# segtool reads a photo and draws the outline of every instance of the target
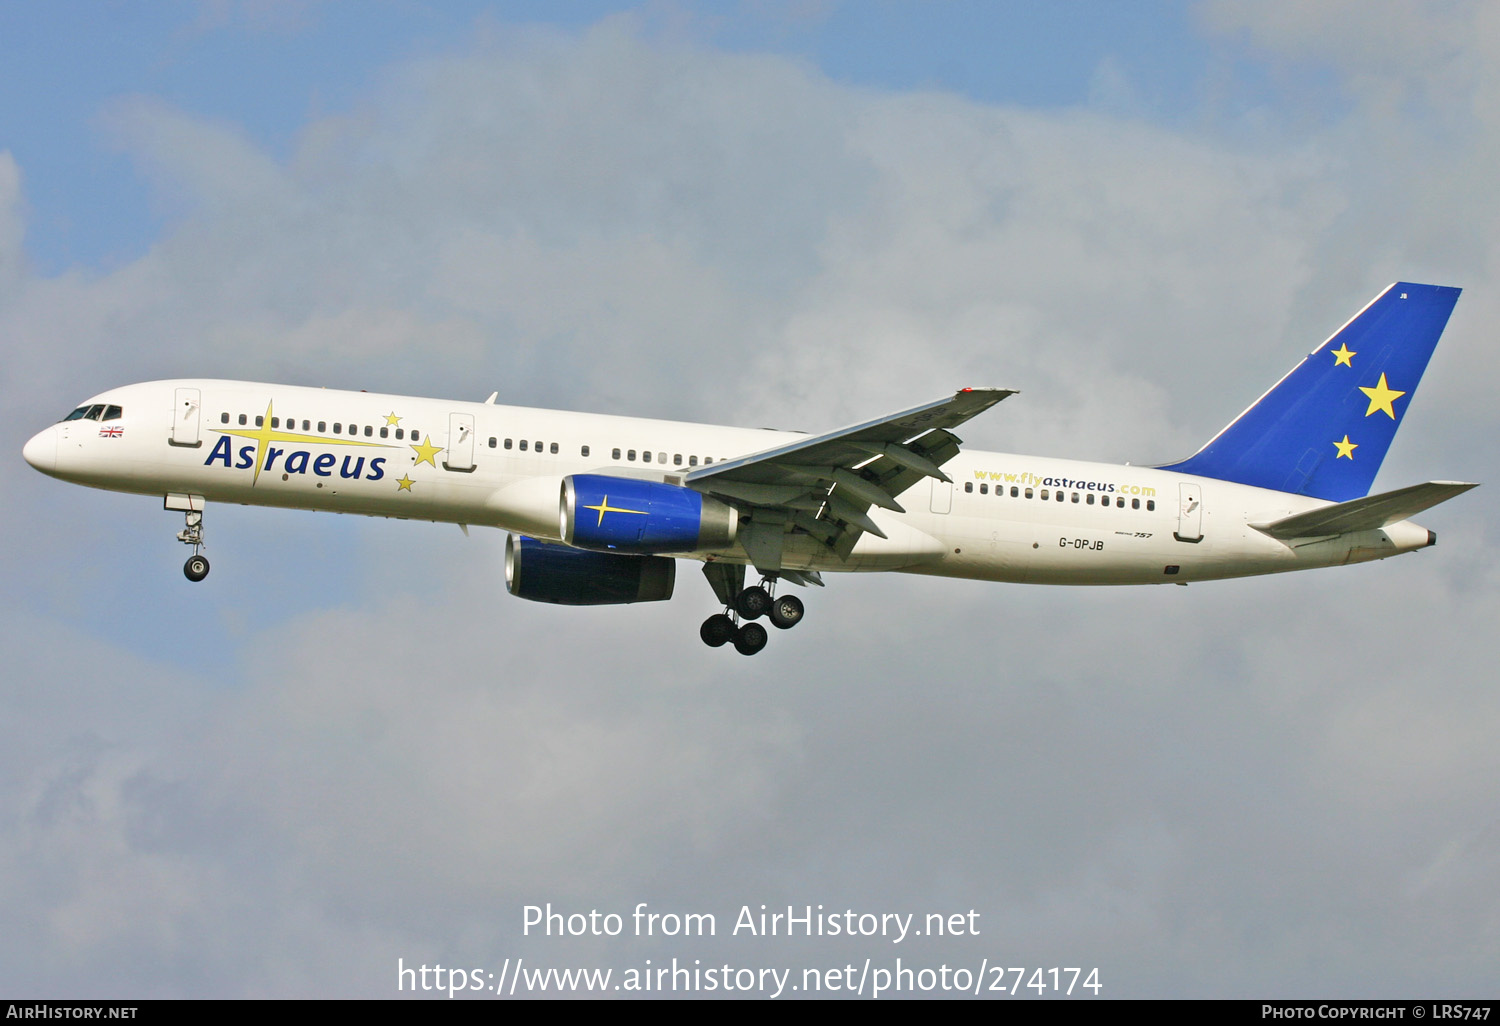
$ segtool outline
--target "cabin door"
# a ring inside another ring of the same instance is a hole
[[[175,400],[170,443],[177,446],[196,447],[200,445],[200,390],[195,388],[176,388],[175,393]]]
[[[469,472],[475,470],[474,457],[474,418],[472,414],[451,413],[447,452],[443,466],[450,471]]]

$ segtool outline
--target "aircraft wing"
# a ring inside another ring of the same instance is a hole
[[[1255,523],[1250,526],[1272,537],[1283,540],[1343,534],[1356,531],[1378,529],[1403,520],[1477,486],[1472,483],[1433,481],[1351,500],[1283,518],[1269,523]]]
[[[948,397],[891,415],[688,472],[683,484],[740,507],[755,522],[788,524],[791,530],[812,535],[846,559],[863,531],[886,537],[868,513],[872,505],[904,513],[895,497],[924,477],[950,481],[940,468],[958,452],[961,441],[949,431],[1015,393],[1015,389],[964,389]]]

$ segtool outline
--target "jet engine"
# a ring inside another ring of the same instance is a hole
[[[528,600],[567,605],[603,605],[667,600],[672,596],[675,580],[675,560],[658,556],[592,552],[537,540],[526,536],[508,535],[505,558],[506,585],[511,594]]]
[[[560,509],[562,539],[570,546],[601,552],[644,553],[693,552],[721,549],[734,544],[738,525],[738,510],[722,502],[688,488],[664,483],[601,475],[571,475],[563,480]]]

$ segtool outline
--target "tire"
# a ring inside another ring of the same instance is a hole
[[[721,613],[708,617],[700,627],[700,637],[707,646],[714,647],[720,647],[733,639],[736,634],[736,627],[730,617]]]
[[[203,555],[195,554],[188,559],[184,565],[183,571],[188,580],[195,582],[202,581],[208,574],[210,568],[209,561]]]
[[[735,600],[735,607],[740,616],[748,620],[754,620],[758,619],[769,611],[771,604],[770,594],[764,588],[757,586],[752,586],[741,591]]]
[[[797,625],[803,618],[805,612],[803,604],[800,599],[793,595],[783,595],[774,599],[769,612],[769,619],[775,627],[785,630]]]
[[[741,654],[748,656],[756,654],[764,648],[768,640],[768,633],[762,624],[751,622],[743,625],[739,628],[734,640],[735,649]]]

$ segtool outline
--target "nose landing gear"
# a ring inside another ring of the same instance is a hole
[[[185,516],[185,527],[177,536],[178,540],[193,547],[193,553],[184,564],[183,571],[188,580],[196,583],[203,580],[208,574],[210,567],[209,561],[201,552],[203,545],[203,512],[204,500],[199,496],[169,495],[166,499],[165,507],[170,510],[181,510]]]

